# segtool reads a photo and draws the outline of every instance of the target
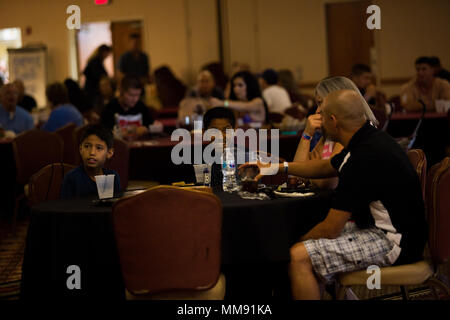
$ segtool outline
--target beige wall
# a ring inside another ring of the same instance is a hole
[[[188,82],[192,81],[193,74],[205,63],[218,60],[219,56],[217,41],[217,17],[215,1],[207,0],[114,0],[110,6],[96,6],[93,0],[41,0],[37,1],[21,0],[0,0],[0,11],[2,15],[0,22],[0,28],[13,27],[19,27],[23,30],[30,25],[32,29],[32,35],[23,35],[23,44],[41,42],[47,45],[49,56],[49,81],[60,81],[73,73],[73,69],[69,62],[70,35],[74,36],[66,27],[66,8],[73,3],[81,7],[81,23],[103,21],[120,21],[138,19],[143,21],[144,49],[149,53],[153,69],[164,64],[169,64],[178,77]]]
[[[95,6],[93,0],[41,0],[37,1],[17,0],[0,0],[0,28],[19,27],[23,30],[28,26],[32,26],[32,35],[23,35],[23,43],[40,42],[47,44],[49,52],[49,81],[62,80],[73,72],[69,56],[70,34],[65,26],[67,5],[78,4],[81,8],[81,22],[112,21],[142,19],[144,28],[144,49],[149,53],[153,69],[165,63],[170,65],[176,74],[186,82],[192,83],[199,68],[204,64],[219,59],[216,0],[114,0],[110,6]],[[267,67],[291,69],[301,83],[313,83],[328,75],[327,42],[326,34],[325,3],[344,1],[317,0],[224,0],[224,42],[226,66],[228,70],[233,61],[248,62],[254,71],[259,72]],[[378,60],[378,71],[382,79],[407,78],[414,74],[413,62],[418,55],[438,55],[445,67],[450,68],[450,20],[448,16],[450,9],[450,0],[374,0],[381,8],[381,30],[375,32]],[[399,84],[382,87],[390,96],[398,91]]]
[[[327,41],[326,30],[325,3],[345,1],[319,0],[225,0],[227,4],[227,18],[229,33],[229,62],[237,61],[249,63],[253,71],[259,72],[268,67],[278,68],[290,68],[301,83],[315,83],[328,75]],[[378,0],[373,2],[381,7],[381,29],[375,32],[375,40],[378,65],[378,73],[382,79],[407,78],[414,74],[414,60],[420,55],[438,55],[444,66],[450,67],[450,20],[448,15],[450,11],[450,0]],[[383,85],[382,89],[390,96],[398,92],[399,84]],[[305,91],[311,93],[312,89],[308,87]]]

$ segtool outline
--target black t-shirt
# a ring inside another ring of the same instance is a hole
[[[103,60],[100,58],[92,58],[88,63],[86,67],[83,72],[86,78],[85,89],[90,99],[94,99],[94,95],[99,95],[99,83],[102,77],[107,75],[106,71],[103,64]]]
[[[101,123],[105,126],[112,130],[115,124],[115,114],[124,115],[133,115],[142,114],[142,119],[143,125],[147,127],[153,123],[154,119],[153,119],[147,106],[143,102],[139,100],[134,107],[126,111],[122,107],[119,102],[117,98],[115,98],[105,106],[101,115]]]
[[[375,128],[367,122],[360,130],[355,133],[347,147],[331,159],[331,164],[339,173],[339,181],[332,204],[332,208],[350,212],[357,226],[362,229],[376,226],[381,229],[387,234],[401,239],[400,243],[401,253],[395,264],[411,263],[421,259],[427,237],[427,226],[425,218],[425,211],[420,182],[417,174],[407,156],[395,140],[386,133]]]
[[[68,172],[64,178],[61,188],[60,197],[66,199],[71,198],[75,198],[89,196],[94,196],[98,195],[97,186],[96,182],[91,179],[82,166],[78,166],[78,167]],[[120,178],[118,174],[113,170],[103,168],[103,175],[114,175],[114,194],[116,195],[121,192],[120,182]]]

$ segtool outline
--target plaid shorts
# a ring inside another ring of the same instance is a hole
[[[347,222],[339,237],[335,239],[327,239],[307,240],[303,242],[306,249],[312,262],[313,268],[317,276],[321,277],[326,283],[332,282],[336,273],[349,272],[364,269],[371,265],[376,265],[380,267],[391,265],[386,255],[392,250],[393,244],[388,240],[383,231],[375,227],[367,229],[359,229],[354,222]]]

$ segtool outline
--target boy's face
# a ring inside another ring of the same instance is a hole
[[[206,129],[211,129],[213,128],[218,130],[222,132],[222,137],[224,144],[226,141],[226,130],[229,129],[234,129],[228,119],[224,118],[216,118],[211,121],[209,127]]]
[[[125,91],[121,91],[121,95],[120,98],[122,106],[127,110],[132,108],[136,105],[140,98],[142,89],[129,88],[129,89]]]
[[[370,72],[363,72],[363,73],[357,76],[354,76],[352,80],[353,80],[357,87],[361,89],[366,89],[372,82],[372,73]]]
[[[106,143],[97,136],[95,135],[89,135],[81,144],[79,148],[81,157],[84,165],[87,168],[97,169],[98,168],[102,169],[106,160],[112,157],[113,153],[113,149],[108,149]]]

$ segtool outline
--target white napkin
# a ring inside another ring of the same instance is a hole
[[[281,197],[305,197],[312,196],[315,194],[312,192],[306,193],[302,193],[296,192],[290,193],[274,191],[275,194]]]

